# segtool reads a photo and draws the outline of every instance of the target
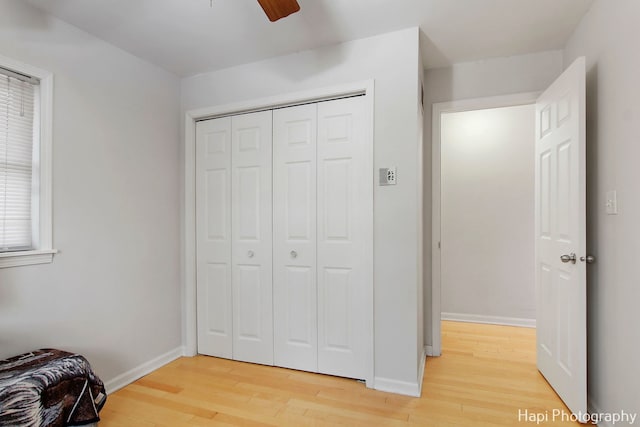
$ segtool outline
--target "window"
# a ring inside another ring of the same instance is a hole
[[[52,74],[0,56],[0,268],[51,262],[55,251],[52,247],[51,228],[51,134]]]
[[[33,249],[37,232],[37,200],[32,200],[32,195],[37,189],[36,174],[33,173],[34,157],[38,150],[37,129],[34,129],[34,120],[36,113],[35,92],[40,81],[33,82],[2,73],[0,77],[0,252],[16,251]],[[32,212],[32,202],[35,206]]]

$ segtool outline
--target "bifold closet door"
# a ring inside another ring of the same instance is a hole
[[[275,110],[273,114],[274,140],[273,148],[274,204],[274,265],[273,269],[274,311],[274,365],[315,372],[317,368],[317,300],[316,273],[316,168],[317,104],[310,104]]]
[[[368,378],[372,347],[372,303],[369,289],[372,285],[372,220],[373,198],[372,147],[367,144],[363,96],[198,122],[196,130],[196,188],[198,351],[202,354],[361,379]]]
[[[317,267],[318,289],[318,371],[326,374],[363,379],[367,377],[367,362],[370,358],[370,350],[366,345],[372,338],[372,326],[367,322],[372,302],[367,299],[367,286],[373,286],[367,269],[371,269],[372,223],[373,196],[372,173],[369,158],[372,148],[367,145],[365,133],[364,97],[349,98],[318,103],[317,178]]]
[[[272,271],[272,112],[267,111],[198,122],[196,130],[196,199],[198,352],[204,354],[263,364],[273,364]]]
[[[225,117],[196,123],[196,178],[197,280],[197,307],[198,353],[227,358],[232,358],[232,305],[231,226],[231,117]]]
[[[232,116],[232,150],[231,155],[232,177],[232,204],[231,215],[232,233],[233,341],[233,359],[269,365],[273,364],[272,269],[272,111],[254,113]]]

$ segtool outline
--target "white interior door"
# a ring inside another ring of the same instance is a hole
[[[232,152],[231,156],[232,170],[232,240],[233,332],[233,359],[264,364],[273,364],[272,274],[272,111],[232,116]]]
[[[372,267],[367,248],[372,229],[370,219],[372,208],[372,173],[368,165],[364,120],[364,100],[362,96],[318,103],[317,180],[318,205],[317,236],[318,318],[318,370],[322,373],[361,379],[366,377],[366,342],[369,336],[366,318],[366,286],[370,286],[366,269]]]
[[[537,358],[538,368],[573,413],[587,413],[586,351],[586,263],[582,260],[586,258],[585,179],[585,58],[578,58],[539,98],[536,105],[536,209],[535,213],[537,318]]]
[[[232,358],[232,300],[231,277],[231,118],[221,118],[196,123],[196,205],[197,239],[197,299],[198,353],[227,358]]]
[[[274,295],[274,364],[278,366],[317,372],[317,297],[316,274],[316,150],[317,128],[317,104],[310,104],[275,110],[273,114],[274,152],[274,255],[273,285]]]

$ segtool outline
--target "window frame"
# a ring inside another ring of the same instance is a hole
[[[0,66],[13,71],[38,78],[40,82],[38,94],[40,107],[39,115],[39,165],[34,172],[39,178],[39,194],[35,195],[32,192],[32,197],[37,197],[38,210],[39,236],[36,248],[29,250],[5,252],[0,253],[0,268],[49,263],[53,262],[53,255],[58,252],[53,246],[52,231],[52,153],[53,111],[53,77],[52,73],[7,57],[0,55]]]

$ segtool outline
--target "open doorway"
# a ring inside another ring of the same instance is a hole
[[[586,169],[585,58],[580,56],[538,97],[530,94],[466,101],[448,104],[434,104],[433,149],[433,221],[432,328],[432,355],[441,355],[441,289],[443,253],[440,249],[442,239],[441,162],[442,115],[447,113],[505,107],[535,103],[535,169],[534,218],[535,252],[534,256],[536,300],[540,303],[535,307],[536,319],[536,347],[537,369],[574,413],[587,413],[586,315],[586,265],[595,259],[586,254],[586,218],[585,214],[586,192]],[[519,254],[515,253],[506,255],[505,263]],[[492,268],[505,270],[501,262]]]
[[[468,111],[446,112],[441,115],[441,256],[442,320],[535,327],[534,238],[534,148],[535,104],[521,105]]]
[[[447,320],[535,327],[534,242],[534,175],[535,103],[538,93],[522,94],[437,104],[433,108],[433,295],[434,299],[433,324],[433,355],[441,354],[441,320]]]

